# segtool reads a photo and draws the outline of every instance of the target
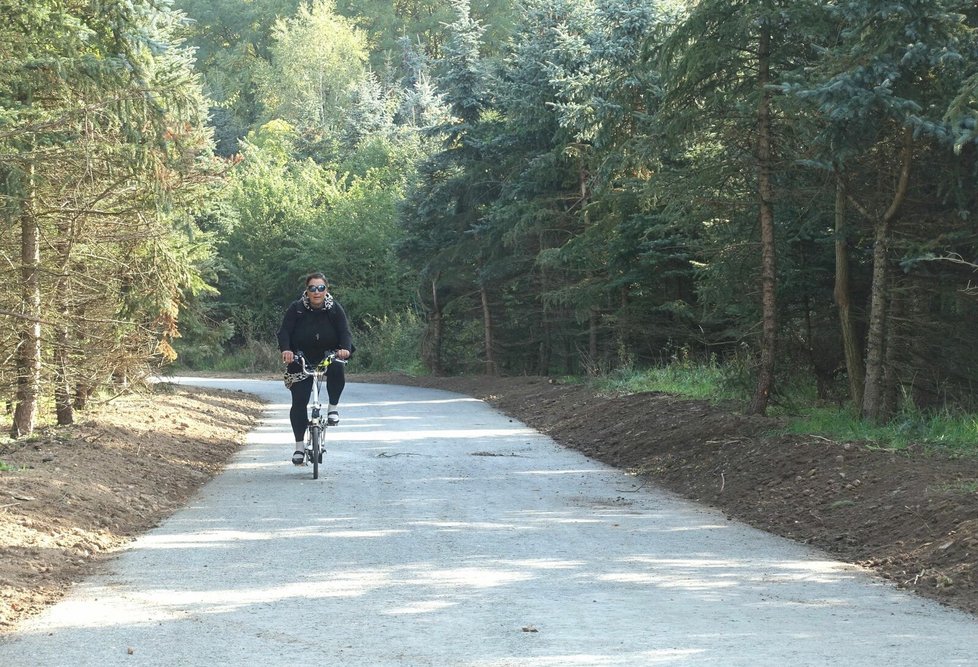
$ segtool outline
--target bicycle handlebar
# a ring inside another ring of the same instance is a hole
[[[304,353],[300,351],[295,354],[295,360],[299,362],[301,372],[308,377],[314,375],[320,368],[324,369],[332,363],[338,363],[345,364],[349,361],[337,358],[337,349],[329,352],[319,364],[317,364],[317,368],[311,369],[308,367]]]

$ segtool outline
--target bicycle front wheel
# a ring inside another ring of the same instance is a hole
[[[313,479],[318,479],[322,448],[321,433],[321,428],[318,426],[312,426],[310,429],[310,434],[311,452],[313,468]]]

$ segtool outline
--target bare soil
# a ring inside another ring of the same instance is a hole
[[[414,378],[400,375],[350,377],[353,382],[383,382],[439,388],[472,395],[592,458],[636,474],[636,485],[655,483],[757,527],[823,549],[842,560],[867,566],[903,587],[970,613],[978,613],[978,459],[913,447],[904,451],[886,451],[864,442],[840,443],[813,436],[777,436],[778,420],[746,416],[720,406],[656,393],[603,396],[584,386],[535,377]],[[207,480],[221,470],[259,418],[261,405],[247,394],[162,385],[151,393],[121,397],[86,413],[75,427],[42,430],[36,437],[0,445],[0,518],[0,632],[12,630],[17,622],[51,604],[119,548],[175,511]]]
[[[243,442],[245,434],[256,424],[263,408],[257,399],[247,394],[162,385],[142,393],[121,396],[78,415],[76,426],[40,429],[33,437],[0,444],[0,460],[5,464],[0,472],[0,633],[11,631],[16,623],[61,598],[72,584],[89,574],[107,557],[181,507],[202,484],[218,473]]]

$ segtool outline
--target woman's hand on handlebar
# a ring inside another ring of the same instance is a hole
[[[338,349],[336,352],[336,358],[340,360],[344,360],[348,359],[351,355],[351,351],[344,349]]]
[[[295,358],[294,353],[290,350],[282,351],[282,362],[285,364],[290,364]]]

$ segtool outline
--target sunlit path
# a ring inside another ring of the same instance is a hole
[[[352,384],[344,396],[341,427],[328,430],[325,478],[313,482],[309,468],[292,467],[285,390],[279,382],[193,381],[214,386],[231,386],[260,394],[270,403],[262,421],[227,470],[203,489],[188,507],[145,536],[65,600],[0,643],[0,665],[278,665],[490,667],[685,665],[974,665],[978,654],[978,621],[897,590],[817,552],[726,520],[722,515],[645,486],[619,471],[597,464],[469,398],[435,390]]]

